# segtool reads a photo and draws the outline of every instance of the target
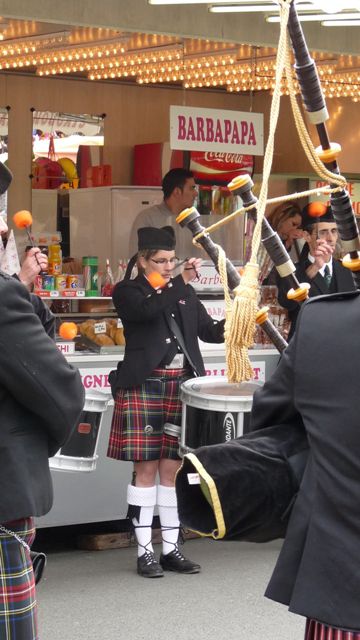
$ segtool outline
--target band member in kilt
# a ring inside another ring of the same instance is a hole
[[[161,577],[166,570],[184,573],[198,573],[201,567],[183,556],[179,549],[179,523],[174,482],[176,472],[180,465],[177,438],[164,432],[165,423],[181,426],[180,384],[195,375],[205,375],[205,370],[197,339],[217,343],[223,342],[224,321],[216,322],[209,315],[189,283],[195,278],[201,261],[195,258],[187,259],[180,274],[172,277],[177,261],[175,254],[175,237],[172,227],[143,227],[138,230],[137,278],[131,280],[126,278],[115,287],[113,295],[114,305],[123,324],[126,344],[123,363],[119,363],[117,374],[111,382],[115,403],[108,449],[108,457],[134,462],[133,482],[128,487],[127,498],[129,506],[128,515],[133,524],[138,545],[137,572],[144,577]],[[158,563],[155,557],[151,539],[154,508],[157,503],[162,533],[162,552]],[[157,474],[160,482],[156,487]]]
[[[44,515],[52,507],[53,493],[48,458],[54,455],[70,435],[83,407],[84,392],[79,373],[68,364],[53,342],[54,330],[52,315],[36,296],[28,292],[27,287],[35,276],[47,263],[47,258],[36,249],[30,251],[24,263],[18,280],[0,271],[0,388],[1,406],[0,441],[0,640],[38,640],[34,573],[30,553],[30,547],[35,536],[34,517]],[[0,194],[6,191],[11,180],[11,175],[5,166],[0,162]],[[0,236],[6,235],[8,229],[4,218],[0,217]]]

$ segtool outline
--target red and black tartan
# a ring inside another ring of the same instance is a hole
[[[348,631],[331,627],[312,619],[308,619],[306,625],[305,636],[304,640],[360,640],[360,631]]]
[[[119,389],[116,396],[107,455],[111,458],[129,461],[146,461],[166,458],[175,460],[179,459],[177,438],[169,436],[163,432],[164,423],[169,422],[180,426],[181,420],[182,404],[180,400],[180,385],[191,376],[186,369],[155,369],[152,374],[142,385],[128,389]]]
[[[35,585],[34,576],[29,551],[23,547],[19,541],[13,536],[0,531],[0,640],[38,640],[37,627]],[[13,531],[18,535],[30,546],[34,540],[35,534],[34,522],[32,518],[28,518],[1,524],[7,529]]]

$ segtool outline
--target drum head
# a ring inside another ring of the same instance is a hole
[[[262,386],[262,383],[252,381],[237,383],[229,383],[225,376],[206,376],[190,379],[183,383],[181,387],[181,399],[187,405],[217,411],[238,411],[247,412],[251,410],[253,396],[254,392]]]

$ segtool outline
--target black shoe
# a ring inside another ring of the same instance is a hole
[[[200,565],[184,557],[180,551],[177,545],[176,545],[175,549],[171,552],[165,555],[161,553],[159,562],[164,571],[172,571],[185,574],[192,574],[199,573],[201,569]]]
[[[153,552],[147,551],[141,556],[137,558],[137,572],[140,576],[150,578],[154,578],[163,577],[163,571],[161,567],[157,561]]]

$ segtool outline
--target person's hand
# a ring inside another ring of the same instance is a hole
[[[318,266],[319,270],[329,261],[334,251],[333,247],[325,240],[319,239],[317,242],[317,246],[314,252],[315,264]]]
[[[48,258],[46,254],[41,253],[41,250],[37,247],[32,247],[27,253],[18,276],[19,280],[26,286],[32,285],[34,281],[36,276],[42,271],[47,271],[48,267]]]
[[[313,254],[314,259],[314,263],[309,266],[306,271],[308,276],[311,278],[315,277],[315,276],[320,270],[330,259],[334,251],[333,247],[328,243],[327,244],[326,240],[318,239],[316,248]]]
[[[189,260],[184,264],[184,268],[182,274],[185,284],[187,284],[193,280],[198,277],[198,271],[203,261],[199,258],[189,258]]]
[[[291,248],[293,244],[296,239],[300,239],[304,236],[302,230],[294,227],[290,229],[288,233],[284,239],[286,248]]]

